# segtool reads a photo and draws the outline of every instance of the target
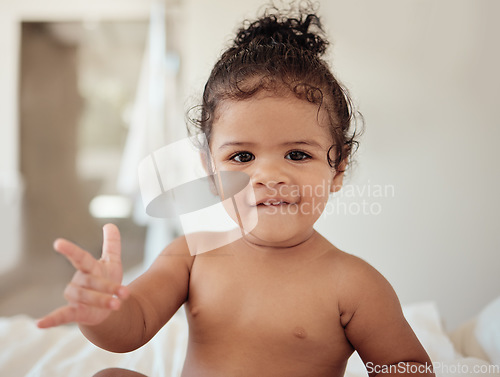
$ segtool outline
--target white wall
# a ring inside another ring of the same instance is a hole
[[[498,48],[500,29],[496,20],[500,7],[498,2],[482,0],[383,0],[374,2],[369,0],[322,0],[320,4],[320,12],[333,43],[330,56],[338,76],[349,88],[365,118],[366,129],[353,171],[340,200],[354,211],[362,210],[362,205],[378,214],[342,214],[330,214],[319,222],[317,228],[334,244],[369,261],[389,279],[404,303],[426,300],[436,300],[449,329],[469,318],[500,293],[500,234],[497,230],[500,205],[498,194],[500,183],[500,153],[494,146],[500,138],[498,115],[500,78],[497,69],[500,65]],[[254,0],[245,2],[186,0],[186,8],[188,17],[184,66],[189,94],[199,93],[211,67],[236,25],[245,17],[252,17],[263,2]],[[387,188],[389,197],[378,197],[377,188]],[[354,186],[366,192],[348,198]]]

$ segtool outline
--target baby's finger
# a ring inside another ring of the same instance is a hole
[[[72,283],[78,286],[92,290],[117,296],[121,298],[125,298],[128,297],[128,289],[121,285],[110,281],[106,279],[101,277],[88,274],[81,271],[77,271],[73,279],[72,278]]]
[[[121,241],[119,229],[113,224],[106,224],[103,228],[103,240],[102,259],[106,261],[121,263]]]
[[[36,322],[37,327],[43,329],[53,327],[72,322],[76,321],[76,308],[69,306],[60,307],[44,317],[40,319]]]
[[[96,259],[90,254],[73,243],[63,239],[57,239],[54,243],[54,249],[60,253],[66,256],[66,257],[76,269],[86,273],[91,273],[94,269],[97,264]]]
[[[64,291],[64,295],[65,299],[69,302],[71,306],[82,304],[93,307],[103,309],[114,310],[118,310],[121,303],[119,299],[111,294],[108,294],[80,287],[80,286],[70,283]]]

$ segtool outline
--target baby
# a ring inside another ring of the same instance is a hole
[[[233,45],[225,51],[213,69],[204,90],[201,115],[196,124],[206,137],[211,158],[207,168],[215,172],[242,172],[249,176],[253,197],[242,195],[237,205],[243,220],[247,213],[257,213],[258,222],[237,240],[203,254],[191,255],[185,236],[178,238],[165,249],[146,272],[128,286],[122,286],[119,231],[113,224],[105,225],[102,258],[97,260],[74,244],[62,239],[55,241],[55,249],[67,257],[77,270],[65,293],[68,304],[37,321],[39,327],[46,328],[70,322],[78,323],[83,334],[97,346],[113,352],[130,352],[147,343],[184,303],[189,325],[189,341],[182,377],[252,377],[330,377],[343,376],[349,356],[357,350],[372,377],[381,371],[391,375],[433,375],[431,361],[403,316],[396,294],[384,277],[364,261],[338,249],[312,228],[328,202],[329,194],[340,189],[355,141],[350,100],[322,58],[328,43],[323,34],[319,18],[312,11],[303,9],[287,15],[275,10],[266,12],[259,20],[244,25],[238,32]],[[98,375],[134,376],[137,372],[109,369]]]

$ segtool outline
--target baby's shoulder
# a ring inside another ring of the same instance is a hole
[[[241,231],[238,232],[232,231],[210,232],[195,232],[184,235],[175,240],[181,244],[186,253],[188,253],[195,258],[200,255],[205,254],[214,255],[220,253],[225,253],[229,247],[233,242],[241,237]]]
[[[341,268],[344,273],[344,278],[348,278],[353,277],[353,274],[360,275],[368,277],[373,274],[379,273],[372,265],[360,257],[341,250],[337,249],[333,254],[336,264]],[[358,278],[361,276],[357,276]]]
[[[336,272],[338,277],[337,281],[342,287],[345,292],[349,292],[351,295],[356,294],[360,294],[369,290],[387,286],[389,285],[388,281],[385,278],[376,268],[362,258],[346,252],[341,251],[336,254],[335,260]]]
[[[361,258],[345,252],[337,252],[335,256],[336,263],[335,267],[336,279],[336,287],[338,294],[338,302],[342,317],[342,323],[346,324],[361,305],[366,306],[375,301],[382,302],[387,300],[396,302],[398,301],[393,288],[385,277],[374,267],[369,263]]]
[[[173,266],[181,267],[179,266],[186,267],[190,272],[194,259],[194,257],[190,251],[189,245],[185,235],[181,235],[172,240],[160,253],[155,259],[151,265],[150,270],[161,270],[166,267],[170,268]]]
[[[172,256],[183,257],[191,267],[199,255],[207,256],[205,255],[213,256],[219,254],[227,254],[228,246],[234,241],[231,237],[232,234],[228,232],[196,232],[178,236],[164,248],[160,255],[161,256]]]
[[[317,249],[319,254],[321,255],[321,263],[327,266],[328,269],[337,276],[337,281],[344,281],[349,282],[353,279],[365,278],[369,278],[378,272],[370,264],[361,258],[338,248],[329,241],[320,235]]]
[[[378,274],[378,271],[371,265],[363,259],[359,257],[332,246],[325,255],[326,261],[330,268],[334,270],[339,279],[349,281],[353,279],[357,280],[366,278],[369,279]]]
[[[160,255],[162,256],[171,255],[187,256],[191,254],[189,250],[189,246],[185,235],[180,235],[171,241],[162,251]]]

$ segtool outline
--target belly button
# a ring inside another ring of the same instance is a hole
[[[298,326],[297,328],[296,326],[293,332],[293,335],[297,337],[297,338],[304,339],[307,337],[307,333],[305,329],[302,327]]]

